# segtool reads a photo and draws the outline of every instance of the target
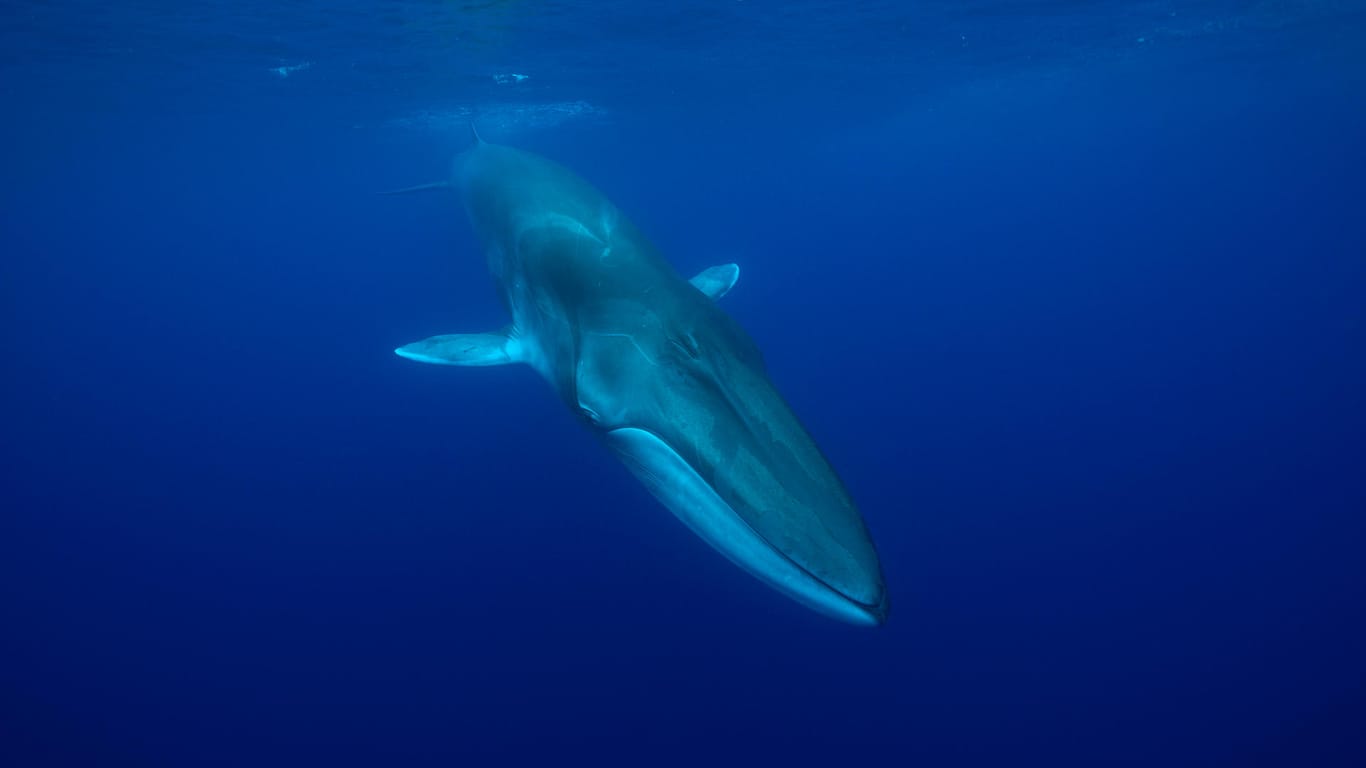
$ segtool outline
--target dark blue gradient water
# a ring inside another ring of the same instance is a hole
[[[1363,765],[1366,746],[1366,10],[1350,2],[691,3],[13,3],[0,30],[0,298],[5,314],[0,340],[0,764],[9,765],[1159,765]],[[569,165],[610,195],[685,273],[736,260],[743,276],[723,305],[763,347],[772,375],[858,499],[881,552],[894,607],[886,627],[863,631],[815,616],[738,571],[660,509],[527,368],[454,369],[412,364],[390,350],[430,334],[490,330],[505,322],[469,226],[445,196],[377,197],[375,191],[438,179],[475,118],[487,138],[541,152]]]

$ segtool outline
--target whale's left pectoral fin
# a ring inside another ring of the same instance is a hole
[[[692,285],[713,301],[718,300],[729,292],[738,280],[739,274],[739,269],[738,265],[731,263],[711,267],[702,271],[689,280]]]
[[[508,328],[497,332],[476,334],[451,334],[434,336],[396,348],[395,353],[405,358],[425,363],[466,366],[491,366],[522,362],[521,345]]]

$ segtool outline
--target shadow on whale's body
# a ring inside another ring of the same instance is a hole
[[[597,190],[565,167],[532,153],[482,141],[476,134],[473,145],[456,157],[448,180],[406,189],[448,188],[458,192],[488,256],[489,267],[512,319],[503,329],[485,333],[437,335],[396,349],[398,355],[421,362],[467,366],[527,363],[549,381],[570,408],[576,410],[656,498],[705,541],[767,584],[821,613],[856,624],[877,625],[885,622],[889,603],[878,557],[860,514],[837,475],[768,378],[759,351],[745,332],[714,303],[735,284],[740,270],[732,264],[713,267],[686,281],[677,275],[649,240]]]

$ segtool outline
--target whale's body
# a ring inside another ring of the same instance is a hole
[[[732,287],[739,270],[733,265],[714,267],[688,281],[679,277],[642,233],[590,184],[562,166],[532,153],[477,140],[456,158],[449,181],[438,184],[458,191],[487,254],[489,266],[512,321],[496,333],[440,335],[399,348],[396,353],[418,361],[458,365],[490,365],[525,362],[540,373],[666,507],[717,550],[768,584],[822,613],[853,623],[881,624],[887,616],[888,599],[877,555],[863,521],[843,484],[768,378],[759,351],[747,334],[714,303]]]

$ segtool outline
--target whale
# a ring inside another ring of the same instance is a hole
[[[770,587],[821,614],[856,625],[878,626],[888,619],[889,598],[879,558],[864,519],[841,479],[771,380],[757,344],[716,302],[734,287],[741,272],[736,264],[720,264],[685,280],[652,243],[600,190],[561,164],[531,152],[483,140],[471,126],[470,146],[455,156],[446,179],[394,192],[440,189],[456,192],[487,259],[487,267],[508,314],[506,323],[486,332],[441,334],[399,346],[395,354],[415,362],[455,366],[529,365],[661,504],[706,543]]]

